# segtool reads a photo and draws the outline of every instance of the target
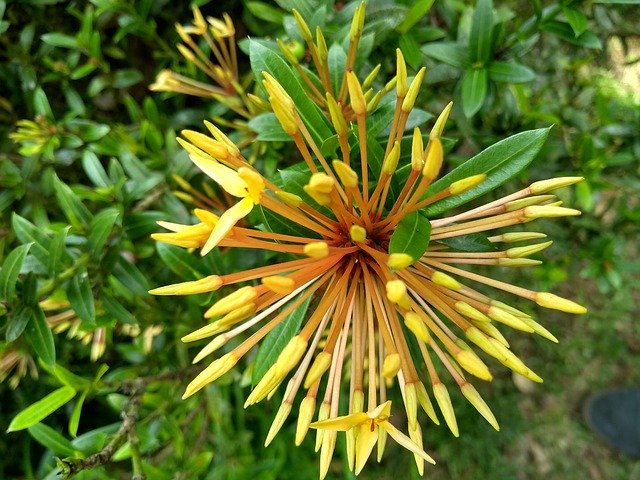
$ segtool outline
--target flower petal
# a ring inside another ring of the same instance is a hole
[[[310,428],[330,430],[341,431],[346,431],[359,425],[365,422],[369,422],[370,420],[366,413],[362,412],[352,414],[315,422],[310,424]]]
[[[243,197],[247,196],[247,183],[240,177],[236,171],[214,160],[210,157],[208,158],[203,155],[199,155],[192,152],[189,156],[193,163],[216,182],[221,187],[230,194],[237,197]]]
[[[246,197],[229,209],[223,213],[218,222],[211,232],[209,237],[201,251],[201,255],[204,256],[217,246],[219,242],[223,239],[238,221],[250,213],[254,205],[252,198]]]
[[[378,423],[379,427],[383,428],[396,442],[413,453],[419,456],[425,460],[430,463],[435,464],[435,460],[431,457],[425,452],[408,437],[394,427],[391,423],[387,421],[382,422]]]
[[[362,424],[358,427],[357,434],[355,441],[355,452],[356,457],[355,466],[355,474],[358,475],[364,467],[378,439],[378,428],[375,422],[367,422],[369,423]]]

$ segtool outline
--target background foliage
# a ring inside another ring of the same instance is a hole
[[[235,252],[198,257],[149,239],[160,218],[188,224],[195,193],[183,191],[182,177],[207,195],[212,193],[174,140],[182,128],[202,129],[202,120],[230,115],[221,103],[181,95],[149,92],[148,86],[163,67],[197,78],[198,72],[182,60],[174,45],[179,41],[173,23],[189,24],[192,16],[187,2],[132,0],[76,2],[0,0],[0,380],[0,427],[11,430],[0,442],[0,478],[58,478],[55,458],[84,458],[107,447],[116,452],[110,464],[77,474],[76,478],[126,478],[143,473],[149,478],[315,478],[317,468],[311,440],[294,449],[292,424],[265,450],[261,446],[278,403],[243,410],[242,395],[252,375],[239,369],[187,402],[179,400],[184,386],[194,373],[182,335],[198,327],[206,297],[154,298],[146,293],[151,287],[258,264],[267,259]],[[383,79],[394,69],[394,49],[399,45],[413,70],[427,64],[426,86],[417,106],[425,112],[438,112],[453,97],[448,162],[453,167],[498,140],[519,131],[555,125],[543,151],[525,173],[500,192],[549,176],[579,174],[587,179],[565,198],[586,212],[580,219],[544,226],[556,242],[534,273],[518,271],[516,282],[544,290],[553,289],[590,307],[590,314],[579,318],[550,314],[543,321],[560,339],[559,347],[516,334],[508,339],[546,380],[542,387],[516,381],[503,371],[481,391],[496,413],[503,430],[497,434],[462,402],[456,403],[462,435],[456,440],[442,427],[428,430],[424,441],[439,463],[425,474],[432,479],[640,478],[640,466],[597,441],[580,417],[585,398],[597,389],[640,384],[640,330],[636,317],[638,270],[640,122],[640,15],[637,6],[589,1],[471,3],[452,0],[369,0],[363,44],[370,64],[382,63]],[[356,3],[325,0],[199,1],[204,14],[218,17],[229,11],[241,38],[300,40],[290,9],[296,7],[312,26],[320,25],[330,42],[343,39]],[[415,468],[406,455],[387,454],[382,464],[366,468],[362,478],[416,477]],[[268,173],[291,162],[278,140],[252,146],[259,168]],[[330,471],[334,478],[350,478],[337,460]],[[241,54],[241,71],[250,72],[248,56]]]

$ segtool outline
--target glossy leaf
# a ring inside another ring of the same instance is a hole
[[[256,78],[261,80],[263,71],[270,73],[284,88],[292,99],[301,118],[309,130],[311,135],[317,144],[321,144],[327,138],[333,134],[326,119],[309,97],[299,80],[298,76],[276,52],[255,41],[250,41],[250,53],[251,67]]]
[[[38,443],[53,451],[54,454],[65,457],[73,457],[77,455],[77,452],[69,440],[67,439],[57,431],[50,427],[41,423],[37,423],[27,428],[28,432]]]
[[[90,323],[95,323],[95,306],[90,282],[86,271],[82,271],[77,274],[67,283],[65,291],[71,306],[82,321]]]
[[[588,24],[586,16],[581,12],[574,8],[564,5],[562,9],[569,24],[573,30],[575,37],[579,36],[586,31]]]
[[[426,250],[429,244],[431,229],[431,225],[428,219],[419,212],[411,212],[402,219],[397,226],[391,236],[389,244],[389,253],[405,253],[411,256],[415,260],[420,259]]]
[[[44,313],[38,305],[31,308],[32,315],[31,320],[28,324],[24,333],[25,337],[30,344],[33,350],[44,363],[52,366],[55,364],[56,356],[53,334],[46,320]]]
[[[68,256],[65,251],[65,244],[69,230],[70,230],[71,226],[67,226],[55,233],[51,240],[49,253],[50,253],[48,264],[49,271],[52,275],[56,275],[62,268],[63,260],[67,258]]]
[[[6,325],[5,337],[7,342],[13,342],[23,333],[31,318],[32,312],[30,308],[25,306],[23,306],[17,309],[13,309],[8,315],[8,319]]]
[[[469,50],[467,47],[454,42],[433,42],[422,47],[422,51],[428,56],[447,64],[460,69],[464,69],[471,65],[471,59],[469,54]]]
[[[205,269],[203,264],[198,256],[189,252],[182,248],[160,242],[156,242],[156,249],[160,257],[167,267],[168,267],[181,278],[185,280],[196,280],[211,274]]]
[[[77,434],[81,414],[84,403],[88,393],[88,390],[85,390],[78,399],[75,404],[70,417],[68,425],[68,430],[70,435],[75,438]]]
[[[489,72],[489,77],[492,81],[508,83],[523,83],[533,81],[535,78],[535,72],[529,68],[523,65],[517,63],[496,61],[491,63],[488,68]]]
[[[334,44],[329,48],[328,55],[328,59],[327,59],[330,75],[331,84],[334,92],[334,97],[337,97],[340,90],[344,74],[347,57],[345,50],[338,44]]]
[[[491,50],[493,26],[493,6],[491,0],[477,0],[476,6],[474,10],[469,41],[469,47],[473,61],[485,63],[489,60],[491,54]]]
[[[298,331],[308,309],[311,298],[311,296],[304,301],[295,309],[280,323],[269,332],[261,342],[254,363],[252,373],[252,383],[256,384],[266,372],[275,362],[278,356]]]
[[[430,218],[432,218],[494,189],[519,173],[530,164],[542,147],[550,131],[550,127],[522,132],[507,138],[487,148],[452,171],[431,185],[425,193],[425,197],[440,191],[456,181],[474,175],[485,173],[487,177],[484,181],[475,187],[459,195],[442,200],[431,205],[421,211]]]
[[[602,49],[602,43],[598,37],[591,31],[585,31],[578,36],[575,36],[574,29],[567,23],[553,20],[544,23],[541,28],[544,30],[554,34],[559,37],[568,42],[575,45],[595,49]]]
[[[488,252],[497,250],[496,246],[491,242],[488,239],[485,235],[477,233],[437,240],[442,243],[450,247],[455,250],[466,252]]]
[[[55,173],[53,179],[53,184],[57,199],[61,209],[69,221],[75,228],[82,229],[88,227],[91,220],[91,214],[87,208],[69,186],[61,181]]]
[[[274,114],[270,112],[257,115],[248,122],[248,126],[255,132],[257,133],[257,141],[273,142],[292,141],[290,136],[283,130],[281,125]]]
[[[17,247],[8,254],[4,260],[0,268],[0,300],[9,301],[13,300],[15,293],[15,289],[18,278],[23,262],[33,243],[27,243]]]
[[[12,216],[12,228],[18,239],[24,243],[34,242],[31,252],[44,266],[48,265],[49,254],[50,250],[50,239],[43,231],[28,220],[15,213]]]
[[[32,426],[39,422],[68,402],[75,396],[76,390],[68,386],[63,386],[23,410],[15,416],[8,427],[7,432],[19,431]]]
[[[93,258],[98,258],[101,254],[104,246],[120,214],[118,210],[114,207],[103,210],[95,215],[90,224],[90,230],[87,239],[87,246]]]
[[[409,31],[413,25],[414,25],[426,15],[433,4],[435,0],[417,0],[411,4],[411,7],[407,11],[404,19],[400,25],[398,25],[397,30],[403,34]]]
[[[462,80],[461,92],[462,100],[462,106],[464,113],[467,117],[471,117],[479,111],[483,104],[487,93],[488,75],[488,70],[484,68],[480,69],[467,69]]]

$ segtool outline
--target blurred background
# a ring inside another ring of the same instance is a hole
[[[212,81],[179,53],[175,24],[192,25],[191,3],[162,0],[0,0],[0,295],[0,428],[5,431],[16,414],[56,390],[53,413],[27,429],[0,438],[0,479],[59,478],[55,458],[84,457],[104,449],[120,426],[122,412],[135,418],[135,436],[129,436],[108,464],[76,474],[77,479],[129,479],[143,472],[150,479],[304,479],[318,476],[312,438],[294,447],[295,422],[288,422],[266,450],[262,445],[279,403],[277,399],[246,410],[242,408],[251,377],[243,364],[204,392],[183,402],[179,399],[194,370],[189,368],[191,355],[179,337],[200,326],[205,296],[165,300],[146,294],[151,287],[264,264],[264,255],[214,252],[204,258],[151,240],[159,219],[189,224],[192,209],[216,194],[174,140],[183,128],[203,131],[203,119],[214,120],[231,138],[244,142],[246,154],[266,175],[295,161],[284,141],[256,139],[259,128],[246,122],[234,123],[229,102],[149,89],[163,68],[208,84]],[[465,73],[474,67],[467,55],[475,3],[452,0],[368,0],[366,10],[364,72],[381,63],[381,84],[395,73],[395,48],[401,47],[412,75],[424,64],[428,72],[416,107],[435,115],[451,100],[456,103],[446,132],[449,170],[496,141],[524,130],[555,125],[541,153],[524,174],[494,192],[495,197],[551,176],[582,175],[586,181],[559,193],[566,205],[583,210],[581,217],[538,225],[556,243],[544,253],[544,264],[534,269],[503,270],[502,279],[537,290],[550,290],[588,306],[590,313],[578,317],[522,306],[558,337],[559,345],[510,331],[507,337],[515,352],[546,380],[540,385],[513,376],[505,369],[494,369],[495,381],[477,387],[500,421],[501,432],[494,431],[457,392],[451,392],[462,435],[456,440],[445,427],[425,426],[425,448],[439,463],[424,473],[430,480],[513,479],[607,480],[640,479],[640,463],[613,450],[587,427],[581,410],[590,394],[604,389],[640,385],[639,270],[640,186],[640,8],[630,1],[493,1],[493,38],[482,88],[465,83]],[[356,3],[327,0],[226,1],[195,1],[205,16],[229,14],[235,25],[240,79],[251,84],[246,38],[287,41],[303,63],[306,54],[290,10],[298,8],[310,25],[320,25],[329,41],[339,41],[348,29]],[[361,479],[419,478],[411,456],[390,441],[383,462],[365,467]],[[340,458],[345,445],[339,442],[329,478],[353,478]]]

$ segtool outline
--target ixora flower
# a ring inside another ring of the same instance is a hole
[[[295,444],[300,445],[310,429],[316,429],[316,450],[320,450],[320,477],[325,478],[334,451],[338,431],[345,431],[349,467],[359,474],[377,444],[377,455],[380,460],[388,436],[413,453],[420,473],[425,461],[434,462],[423,448],[419,408],[438,425],[436,405],[449,429],[458,436],[458,426],[446,384],[455,383],[469,402],[497,430],[496,418],[467,378],[493,379],[488,366],[467,342],[520,375],[538,382],[542,380],[513,353],[500,329],[504,326],[558,340],[531,316],[485,293],[488,287],[536,302],[540,306],[577,314],[586,313],[584,307],[554,294],[527,289],[459,267],[467,265],[522,267],[541,263],[528,257],[550,246],[551,241],[516,246],[546,236],[541,233],[523,231],[517,227],[539,218],[579,215],[579,211],[560,206],[550,191],[579,182],[580,176],[537,181],[517,192],[468,210],[456,208],[501,184],[535,157],[547,130],[524,132],[489,148],[437,181],[444,155],[441,138],[451,107],[449,103],[424,138],[419,128],[404,139],[407,122],[423,78],[424,68],[409,83],[403,56],[398,53],[394,106],[389,114],[390,132],[380,143],[378,107],[382,93],[363,92],[362,84],[352,70],[352,46],[359,35],[352,34],[342,82],[331,83],[320,40],[306,39],[326,92],[310,107],[284,87],[296,73],[280,64],[261,78],[275,117],[295,144],[303,162],[282,175],[283,182],[264,178],[243,156],[240,150],[214,124],[206,124],[212,136],[185,130],[179,140],[195,165],[238,201],[235,205],[220,214],[196,208],[196,225],[159,222],[171,232],[154,234],[156,240],[207,253],[218,247],[268,250],[282,254],[282,262],[157,288],[149,292],[158,295],[185,295],[213,292],[224,286],[236,289],[211,304],[204,316],[208,323],[182,339],[185,343],[210,339],[193,360],[199,362],[238,337],[245,340],[212,362],[186,387],[185,399],[226,373],[277,327],[287,324],[292,333],[286,346],[266,365],[246,401],[246,407],[271,397],[285,381],[284,396],[265,443],[272,441],[300,397]],[[407,419],[406,434],[392,424],[392,408],[387,389],[398,385]],[[322,125],[337,139],[331,154],[316,140]],[[355,16],[352,32],[362,31],[363,6]],[[265,222],[249,227],[254,209],[259,209]],[[304,78],[292,86],[304,90]],[[322,123],[309,124],[311,116]]]

